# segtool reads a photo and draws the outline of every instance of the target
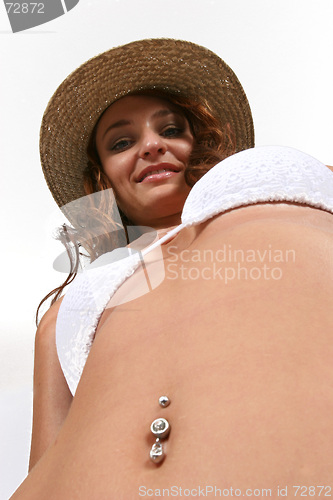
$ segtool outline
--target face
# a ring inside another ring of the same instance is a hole
[[[157,228],[178,224],[184,203],[190,190],[185,181],[184,174],[193,146],[193,138],[188,121],[178,107],[163,99],[150,96],[141,95],[124,97],[110,106],[102,116],[98,125],[96,133],[97,150],[105,173],[111,182],[119,207],[133,223]]]

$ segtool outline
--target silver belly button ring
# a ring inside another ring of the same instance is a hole
[[[167,419],[163,418],[158,418],[153,421],[150,427],[151,431],[156,438],[156,440],[152,447],[150,451],[150,459],[156,464],[162,462],[165,457],[164,449],[161,440],[167,439],[169,435],[170,431],[170,425]],[[161,396],[159,399],[159,405],[163,408],[169,406],[170,402],[169,398],[166,396]]]

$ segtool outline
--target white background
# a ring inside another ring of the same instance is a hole
[[[138,39],[154,37],[169,37],[189,40],[205,46],[217,53],[233,68],[246,90],[254,116],[257,145],[274,144],[293,146],[316,157],[326,164],[333,165],[332,33],[333,13],[333,0],[80,0],[79,4],[65,15],[44,25],[16,34],[12,34],[4,6],[0,4],[0,39],[1,61],[0,93],[1,161],[1,263],[0,390],[0,500],[6,500],[24,478],[27,471],[31,424],[34,316],[37,305],[45,294],[60,283],[64,276],[52,270],[52,261],[61,250],[52,240],[51,235],[58,211],[44,180],[39,161],[38,143],[41,118],[49,98],[64,78],[81,63],[98,53],[118,45]]]

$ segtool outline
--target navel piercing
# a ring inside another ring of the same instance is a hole
[[[165,457],[163,446],[160,440],[165,439],[169,436],[170,430],[170,425],[168,421],[164,418],[158,418],[153,421],[150,428],[151,431],[156,438],[156,440],[152,447],[150,451],[150,458],[153,462],[157,464],[163,461]],[[159,399],[159,404],[163,407],[167,407],[170,403],[170,399],[166,396],[161,396]]]
[[[159,438],[157,438],[150,451],[150,458],[155,464],[159,463],[163,460],[165,456],[164,451],[162,445],[159,440]]]
[[[171,402],[169,398],[166,396],[161,396],[159,399],[159,405],[164,408],[168,406],[169,406],[170,402]]]
[[[161,439],[165,439],[168,437],[170,430],[170,426],[168,421],[164,418],[159,418],[155,420],[154,420],[152,424],[151,425],[151,431],[154,435],[157,438]]]
[[[167,438],[170,432],[170,427],[169,423],[166,419],[162,418],[157,418],[159,419],[154,420],[150,427],[151,431],[156,438],[156,442],[153,445],[150,451],[150,459],[156,464],[161,462],[165,457],[163,446],[160,440]]]

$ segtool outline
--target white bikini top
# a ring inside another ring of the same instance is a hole
[[[323,164],[309,155],[288,147],[267,146],[246,150],[229,157],[218,164],[205,174],[193,187],[185,203],[181,217],[182,223],[140,254],[127,248],[118,249],[102,256],[80,273],[76,277],[68,288],[59,310],[56,327],[56,345],[61,366],[71,392],[74,395],[90,350],[99,319],[110,299],[125,280],[132,275],[139,265],[141,258],[183,228],[199,224],[215,216],[233,208],[264,202],[277,201],[286,201],[305,204],[333,213],[333,176],[331,171]]]

